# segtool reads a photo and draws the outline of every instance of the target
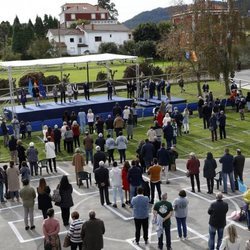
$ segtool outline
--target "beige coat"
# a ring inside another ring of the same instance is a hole
[[[77,173],[83,171],[84,171],[84,170],[83,166],[85,165],[85,161],[83,155],[81,153],[77,153],[73,155],[72,165],[75,166],[75,172]]]
[[[7,170],[8,186],[8,191],[15,192],[13,191],[18,191],[20,188],[19,174],[19,170],[15,167],[9,167]]]

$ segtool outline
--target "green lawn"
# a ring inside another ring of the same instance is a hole
[[[190,119],[190,134],[177,138],[177,148],[180,158],[187,158],[190,152],[195,152],[199,158],[204,158],[209,150],[217,157],[222,156],[225,147],[229,147],[232,154],[235,154],[235,149],[240,148],[245,156],[250,156],[249,150],[250,146],[250,142],[249,137],[250,133],[249,124],[249,113],[246,113],[246,120],[242,122],[239,118],[239,114],[228,108],[226,112],[227,118],[227,125],[226,130],[228,138],[225,140],[219,140],[213,143],[210,138],[210,130],[203,130],[202,120],[198,118],[196,111]],[[152,117],[139,120],[139,126],[134,129],[134,139],[129,141],[129,144],[127,152],[127,158],[132,160],[135,156],[135,151],[140,140],[145,139],[147,130],[152,124]],[[31,140],[34,142],[39,151],[39,158],[41,159],[45,157],[44,150],[44,144],[41,139],[42,137],[42,132],[34,132],[32,135],[32,139],[24,139],[23,141],[26,148]],[[1,148],[0,159],[1,162],[5,162],[9,160],[9,154],[7,149],[3,147],[2,137],[1,136],[0,141]],[[71,160],[72,156],[63,151],[57,156],[57,160],[64,161]],[[116,159],[118,159],[117,151],[116,153]],[[97,138],[95,134],[93,138]],[[82,144],[82,137],[81,142]]]

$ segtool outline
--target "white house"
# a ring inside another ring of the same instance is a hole
[[[118,45],[122,45],[124,42],[132,39],[132,35],[130,30],[122,24],[116,24],[98,24],[80,25],[75,29],[48,29],[47,37],[50,43],[57,45],[60,43],[61,49],[63,46],[66,48],[66,52],[70,55],[80,55],[88,53],[97,53],[101,43],[112,42],[116,43]]]

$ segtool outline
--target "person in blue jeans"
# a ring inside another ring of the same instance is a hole
[[[158,235],[158,247],[159,249],[163,249],[163,235],[165,230],[166,240],[166,242],[167,250],[172,250],[171,245],[171,217],[173,212],[173,208],[171,203],[167,201],[167,193],[164,193],[162,196],[162,200],[156,203],[155,204],[153,210],[154,215],[154,219],[156,222],[157,226],[161,228],[162,232],[159,234]],[[158,225],[161,223],[163,225]]]
[[[222,241],[224,229],[226,225],[226,215],[228,211],[228,205],[227,203],[223,201],[223,194],[219,192],[216,196],[216,201],[212,203],[211,204],[208,210],[208,214],[210,215],[209,222],[209,237],[208,244],[209,250],[214,250],[215,244],[215,237],[217,231],[217,236],[218,236],[216,249],[220,250],[220,246]]]
[[[222,165],[222,171],[223,189],[223,193],[227,194],[227,176],[229,176],[230,184],[232,192],[235,192],[234,173],[233,175],[234,168],[233,161],[234,161],[234,157],[229,153],[229,149],[227,147],[225,150],[225,154],[221,157],[219,161]]]
[[[182,235],[186,241],[187,237],[187,228],[186,221],[188,209],[188,204],[189,202],[186,197],[186,193],[185,190],[181,190],[179,193],[179,197],[175,199],[173,203],[173,207],[177,224],[178,236],[179,239],[182,239]]]

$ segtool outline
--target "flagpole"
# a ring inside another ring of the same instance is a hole
[[[13,118],[15,114],[16,115],[15,103],[14,90],[12,75],[12,73],[11,66],[8,66],[8,76],[9,80],[10,94],[11,106],[12,116]]]

